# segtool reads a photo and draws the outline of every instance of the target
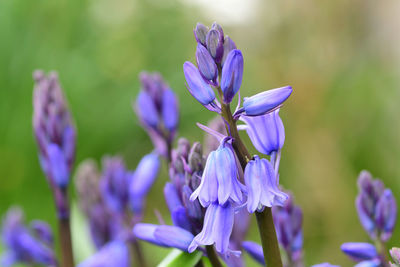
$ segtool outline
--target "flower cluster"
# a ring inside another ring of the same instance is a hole
[[[142,88],[138,95],[134,109],[142,125],[146,130],[153,142],[155,147],[160,154],[166,157],[168,156],[170,148],[174,139],[179,120],[178,102],[174,93],[165,82],[159,73],[152,73],[142,72],[140,75],[140,79]]]
[[[2,226],[2,239],[8,250],[5,251],[0,260],[0,264],[5,267],[14,265],[15,264],[26,264],[30,265],[39,264],[49,266],[57,266],[57,261],[54,252],[54,241],[52,232],[48,224],[42,221],[32,221],[28,227],[24,225],[24,220],[22,211],[18,208],[10,208],[10,209],[5,216]]]
[[[365,170],[360,173],[358,180],[359,192],[356,201],[356,208],[362,225],[371,239],[378,246],[368,243],[344,243],[341,247],[342,251],[353,260],[359,263],[360,266],[386,266],[386,251],[383,249],[385,244],[391,236],[396,222],[397,214],[397,205],[391,190],[385,187],[382,181],[378,179],[373,179],[371,174]]]

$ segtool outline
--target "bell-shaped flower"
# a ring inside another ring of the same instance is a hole
[[[221,76],[221,89],[223,93],[224,99],[223,99],[225,103],[230,103],[235,95],[239,90],[241,86],[243,75],[243,57],[241,51],[237,49],[233,49],[235,50],[230,51],[224,63]]]
[[[132,177],[131,181],[129,185],[129,199],[131,206],[132,210],[137,213],[141,213],[143,209],[145,198],[158,175],[160,168],[161,163],[159,157],[156,153],[150,153],[142,158],[137,167]]]
[[[247,205],[247,209],[251,214],[259,208],[263,206],[271,207],[277,205],[282,205],[288,197],[286,194],[279,190],[278,185],[277,177],[275,171],[270,162],[266,159],[261,159],[256,155],[253,160],[249,161],[245,168],[244,175],[244,179],[247,189],[248,194]]]
[[[216,97],[214,92],[210,85],[204,80],[199,71],[192,63],[187,61],[183,66],[184,73],[187,85],[187,88],[193,97],[203,105],[206,106],[212,103]]]
[[[190,198],[193,202],[197,197],[203,207],[207,207],[212,203],[217,202],[221,205],[225,204],[228,200],[238,203],[242,203],[242,186],[238,180],[239,173],[238,172],[238,168],[234,152],[230,144],[228,142],[226,137],[221,142],[221,143],[218,149],[210,153],[208,157],[199,187],[194,191]]]
[[[373,245],[369,243],[359,243],[355,242],[353,243],[349,242],[351,243],[345,243],[341,245],[341,250],[352,259],[355,261],[359,261],[372,260],[378,257],[378,253],[374,245]]]
[[[291,86],[283,87],[262,92],[250,97],[244,98],[243,107],[246,116],[257,116],[265,114],[270,112],[282,105],[284,101],[286,101],[291,94],[293,90]]]
[[[245,125],[239,125],[237,129],[246,130],[247,133],[255,148],[262,154],[271,155],[272,152],[276,152],[280,150],[283,146],[285,139],[285,133],[284,126],[281,119],[279,115],[279,109],[264,115],[254,117],[242,116],[239,119],[246,123]]]
[[[188,249],[189,253],[193,252],[199,245],[211,245],[215,244],[216,251],[222,254],[229,252],[228,248],[230,236],[232,231],[234,220],[234,209],[231,203],[228,202],[223,205],[219,205],[218,203],[213,203],[207,208],[206,212],[202,231],[194,238]]]
[[[197,65],[200,73],[204,79],[212,82],[212,84],[216,84],[216,80],[218,75],[218,70],[214,60],[211,56],[209,52],[203,45],[199,44],[197,46],[196,55]]]
[[[193,234],[186,230],[177,226],[159,225],[139,223],[134,226],[133,231],[135,237],[162,247],[174,247],[187,252],[189,246],[194,238]]]
[[[121,241],[117,240],[109,243],[103,247],[96,253],[78,265],[78,267],[96,267],[100,266],[105,267],[111,267],[115,266],[124,267],[129,267],[130,265],[129,253],[127,245]]]

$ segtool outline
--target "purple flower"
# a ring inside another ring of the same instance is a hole
[[[335,265],[333,265],[329,263],[322,263],[314,265],[311,267],[339,267],[341,266]]]
[[[42,242],[50,247],[54,246],[54,237],[51,228],[49,224],[43,221],[37,220],[35,220],[30,223],[30,227],[33,234],[36,238]]]
[[[224,97],[224,103],[230,103],[235,95],[239,90],[242,82],[243,72],[243,57],[241,51],[237,49],[233,49],[235,50],[230,51],[224,63],[221,76],[221,89],[223,93]]]
[[[237,48],[235,43],[234,42],[230,37],[226,36],[224,40],[224,52],[221,64],[224,65],[225,62],[228,56],[231,51]]]
[[[188,231],[176,226],[160,225],[147,224],[143,223],[139,223],[133,228],[133,232],[136,237],[159,246],[168,247],[174,247],[187,252],[189,246],[193,239],[193,234]]]
[[[291,86],[283,87],[262,92],[250,97],[244,99],[243,106],[245,113],[245,115],[250,116],[257,116],[265,114],[270,112],[282,105],[284,101],[286,101],[293,91]]]
[[[188,249],[190,253],[194,251],[199,245],[210,245],[215,244],[216,251],[222,254],[229,252],[228,247],[229,243],[229,239],[232,231],[234,220],[234,209],[230,202],[227,202],[223,205],[219,205],[218,203],[214,203],[210,204],[206,211],[203,228],[201,232],[194,238]]]
[[[121,241],[112,241],[99,250],[98,252],[84,261],[77,266],[80,267],[99,267],[97,266],[106,267],[111,267],[115,266],[124,267],[130,267],[129,253],[127,245]]]
[[[265,265],[265,260],[262,247],[258,244],[254,242],[250,241],[246,241],[242,243],[242,245],[243,247],[250,256],[258,262],[263,265]]]
[[[44,229],[44,222],[37,221],[32,225],[36,228],[29,229],[24,225],[23,218],[23,214],[21,210],[17,208],[12,208],[7,213],[3,221],[2,230],[2,240],[7,249],[2,256],[0,260],[1,266],[11,266],[18,263],[32,265],[37,264],[49,266],[56,266],[57,264],[54,252],[49,239],[53,237],[47,224]]]
[[[47,76],[41,71],[35,71],[34,75],[35,84],[33,106],[34,106],[33,125],[35,135],[39,148],[39,155],[41,166],[52,187],[56,186],[61,188],[65,188],[69,181],[70,172],[75,158],[75,138],[76,134],[70,113],[67,107],[66,101],[62,92],[56,73],[52,73]]]
[[[209,105],[213,103],[215,98],[215,94],[211,87],[206,82],[202,77],[199,71],[192,63],[187,61],[183,66],[184,73],[187,85],[187,88],[194,98],[198,101],[205,106]]]
[[[142,89],[138,95],[134,109],[141,123],[152,140],[154,146],[161,155],[167,156],[168,151],[168,147],[173,141],[179,121],[179,114],[178,101],[174,93],[165,82],[159,73],[153,73],[141,72],[140,78]]]
[[[216,27],[215,23],[213,26],[211,30],[207,32],[206,39],[206,44],[207,48],[210,53],[210,55],[214,58],[215,62],[219,63],[221,61],[223,54],[223,45],[224,39],[223,32],[221,32],[222,28],[220,27]]]
[[[385,242],[391,237],[395,225],[397,214],[397,206],[393,195],[390,189],[385,189],[381,180],[377,179],[373,181],[371,174],[366,171],[362,171],[359,176],[358,180],[359,190],[359,194],[356,200],[356,206],[360,221],[364,228],[373,240],[380,239]]]
[[[247,204],[247,208],[250,213],[252,213],[258,209],[263,206],[272,207],[272,206],[281,205],[285,202],[288,197],[285,193],[281,192],[278,187],[278,183],[275,171],[273,167],[270,162],[266,159],[260,159],[259,156],[255,155],[253,160],[249,161],[245,168],[244,175],[244,179],[247,189],[248,195]]]
[[[132,210],[137,213],[141,214],[143,210],[144,202],[145,198],[158,175],[160,168],[161,163],[159,157],[156,153],[150,153],[142,158],[137,167],[130,182],[129,187],[129,197],[131,205]]]
[[[279,116],[279,109],[272,112],[264,115],[253,117],[242,116],[239,118],[247,124],[245,125],[239,125],[238,128],[246,130],[248,135],[254,146],[259,152],[270,156],[272,152],[276,152],[280,150],[283,146],[285,139],[285,133],[283,124],[281,119]]]
[[[204,45],[202,46],[206,46],[206,36],[208,32],[209,28],[204,25],[198,22],[194,30],[194,33],[196,40],[198,43]]]
[[[110,210],[119,214],[123,214],[128,204],[129,194],[129,186],[132,175],[127,172],[125,165],[122,158],[118,157],[107,157],[109,156],[103,158],[103,170],[100,184],[101,192],[105,202]]]
[[[167,183],[164,187],[164,194],[167,205],[171,214],[173,224],[176,226],[180,227],[189,231],[191,231],[191,224],[188,218],[186,213],[186,209],[183,204],[176,188],[172,183]]]
[[[372,260],[378,257],[378,254],[376,249],[375,246],[369,243],[345,243],[341,245],[341,250],[352,259],[357,262],[359,261]]]
[[[212,202],[217,202],[221,205],[225,204],[229,199],[236,203],[242,203],[242,195],[241,188],[242,186],[238,180],[239,174],[234,152],[226,137],[221,143],[218,149],[209,154],[199,187],[194,191],[191,197],[191,200],[198,198],[202,206],[205,207],[209,206]]]
[[[288,256],[292,262],[301,262],[302,258],[303,235],[302,228],[302,222],[303,218],[301,208],[293,204],[293,198],[290,194],[289,197],[284,204],[283,207],[278,207],[276,206],[272,208],[274,222],[278,239],[281,246],[286,252]]]
[[[212,84],[216,84],[216,80],[218,75],[218,71],[217,66],[214,61],[207,49],[202,45],[198,43],[197,47],[196,54],[197,65],[200,73],[204,79],[212,82]]]

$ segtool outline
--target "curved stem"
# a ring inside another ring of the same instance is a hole
[[[223,266],[220,261],[217,254],[216,253],[214,249],[213,245],[207,245],[206,248],[207,255],[213,267],[223,267]]]

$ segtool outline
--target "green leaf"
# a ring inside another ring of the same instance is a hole
[[[174,267],[179,266],[192,267],[196,265],[201,259],[203,255],[204,254],[200,251],[196,251],[192,253],[183,252],[183,251],[177,249],[173,249],[166,257],[162,262],[158,264],[158,267]]]

